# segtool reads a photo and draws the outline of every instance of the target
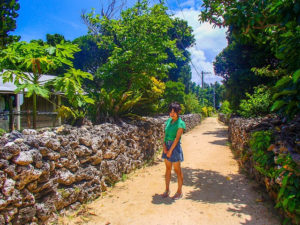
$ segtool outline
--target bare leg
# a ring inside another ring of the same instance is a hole
[[[180,194],[182,193],[183,177],[183,175],[180,164],[180,161],[173,163],[174,165],[174,170],[177,175],[178,185],[177,193]]]
[[[169,190],[169,186],[171,177],[172,163],[173,162],[171,162],[166,159],[165,160],[166,169],[165,178],[166,189],[167,193]]]

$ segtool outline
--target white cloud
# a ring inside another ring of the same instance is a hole
[[[187,21],[189,25],[193,28],[196,41],[196,45],[195,45],[189,49],[191,56],[193,65],[194,65],[199,73],[202,71],[214,73],[213,68],[213,61],[216,56],[227,46],[226,34],[226,29],[214,28],[208,23],[200,23],[199,18],[200,10],[193,8],[194,1],[193,0],[189,0],[181,5],[189,6],[193,7],[191,8],[186,8],[181,11],[175,11],[173,16],[183,19]],[[213,83],[216,81],[221,81],[223,78],[217,76],[211,75],[205,75],[205,83]],[[200,84],[201,80],[198,74],[192,65],[192,81]]]
[[[180,4],[180,6],[184,8],[185,7],[194,7],[195,3],[194,0],[189,0],[185,2]]]

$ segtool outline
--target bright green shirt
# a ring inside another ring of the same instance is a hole
[[[178,118],[178,120],[173,123],[172,122],[172,118],[170,118],[164,123],[166,124],[165,129],[165,136],[164,141],[171,141],[175,140],[177,133],[178,129],[181,128],[186,129],[186,126],[184,121],[180,118]]]

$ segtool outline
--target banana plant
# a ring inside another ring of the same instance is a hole
[[[83,93],[81,86],[80,77],[92,79],[92,76],[84,72],[73,69],[73,64],[70,59],[74,58],[73,55],[80,50],[76,45],[69,43],[62,42],[54,47],[47,44],[40,45],[39,43],[35,42],[30,43],[24,42],[16,42],[7,46],[7,48],[0,51],[0,71],[3,71],[0,74],[4,82],[13,82],[17,88],[14,93],[26,92],[26,97],[33,97],[33,103],[32,109],[33,113],[33,128],[36,129],[37,107],[37,95],[48,100],[51,92],[50,84],[54,84],[56,90],[64,90],[66,97],[70,99],[72,102],[79,99],[80,101],[85,100],[90,103],[93,102],[86,97],[75,98]],[[63,75],[56,77],[51,81],[41,80],[42,75],[47,73],[66,64],[70,69]],[[78,103],[79,106],[82,103]]]

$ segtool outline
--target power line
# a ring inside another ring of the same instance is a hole
[[[206,72],[202,71],[201,73],[202,77],[202,90],[204,87],[204,74],[213,74],[210,72]],[[176,0],[177,3],[179,8],[180,8],[180,10],[185,21],[187,21],[185,17],[182,9],[180,5],[179,0]],[[213,95],[213,100],[214,108],[216,107],[215,104],[215,84],[214,86],[213,93],[214,97]],[[196,68],[192,62],[192,61],[191,59],[191,63],[199,77],[200,77],[199,73]],[[166,1],[166,2],[168,5],[171,11],[172,11],[167,1],[167,0]],[[178,36],[176,37],[179,39]],[[179,40],[180,41],[181,43],[181,40]],[[181,44],[183,45],[182,42]]]
[[[202,87],[203,89],[203,75],[205,74],[212,73],[210,72],[206,72],[202,71],[201,76],[197,69],[195,65],[193,64],[192,59],[190,61],[192,66],[196,72],[199,78],[201,78],[202,76]],[[183,17],[185,21],[187,21],[185,17],[182,9],[178,0],[176,0],[177,3],[179,7]],[[185,48],[182,42],[181,43],[181,39],[178,36],[176,32],[175,33],[176,36],[179,41],[179,42],[183,48],[184,50]],[[170,6],[168,2],[168,0],[166,0],[166,4],[167,2],[168,8],[172,11],[173,15],[174,13]]]

